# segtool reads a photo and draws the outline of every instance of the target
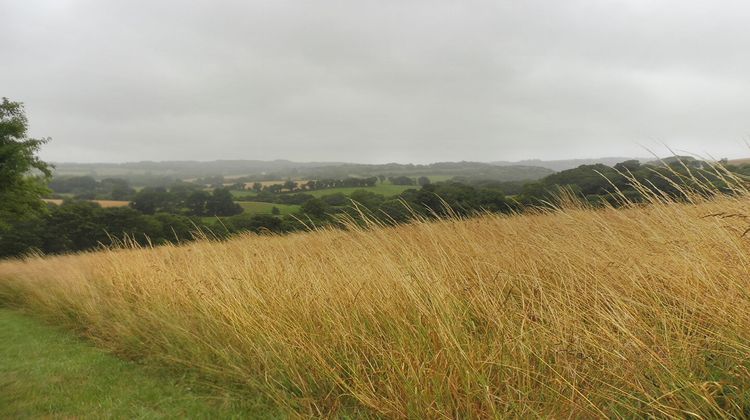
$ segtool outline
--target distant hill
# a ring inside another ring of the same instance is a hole
[[[603,164],[609,166],[613,166],[617,163],[633,159],[643,161],[651,160],[649,159],[628,157],[602,157],[604,158],[581,159],[553,160],[546,161],[537,159],[524,160],[515,162],[505,161],[490,162],[493,164],[501,166],[510,166],[514,165],[533,166],[550,169],[557,172],[578,167],[584,165]]]
[[[285,171],[307,168],[317,168],[344,164],[339,162],[295,162],[284,160],[263,161],[259,160],[216,160],[214,161],[149,161],[118,163],[69,163],[65,162],[55,163],[55,174],[60,175],[91,175],[97,177],[133,175],[141,175],[148,174],[157,176],[170,176],[181,179],[190,177],[239,175]]]
[[[394,163],[369,165],[359,164],[347,164],[299,170],[311,178],[343,178],[349,176],[374,176],[381,175],[392,176],[397,175],[422,176],[469,177],[467,178],[506,181],[536,180],[553,173],[550,169],[535,166],[519,165],[500,166],[488,163],[461,161],[463,162],[439,162],[425,165],[417,164],[404,164]]]
[[[380,176],[422,176],[463,177],[501,181],[537,180],[554,172],[550,169],[533,165],[499,165],[477,162],[441,162],[423,165],[394,163],[380,164],[364,164],[333,162],[295,162],[284,160],[265,161],[253,160],[219,160],[206,162],[196,161],[135,162],[125,163],[55,163],[55,176],[89,175],[99,179],[110,177],[125,178],[137,182],[145,178],[178,179],[182,180],[213,176],[241,176],[254,177],[258,180],[266,179],[307,178],[312,179]]]

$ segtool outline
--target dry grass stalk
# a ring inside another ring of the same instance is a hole
[[[69,256],[37,257],[0,263],[0,299],[80,330],[97,343],[129,357],[154,359],[195,369],[210,378],[264,394],[294,413],[315,416],[350,414],[396,417],[565,417],[634,416],[683,417],[747,416],[750,412],[750,250],[748,197],[695,198],[693,205],[662,202],[622,209],[593,210],[572,206],[545,213],[417,223],[391,228],[328,230],[278,237],[246,235],[224,242],[201,241],[180,246],[113,250]]]

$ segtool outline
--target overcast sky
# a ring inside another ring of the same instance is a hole
[[[52,161],[128,161],[139,160],[288,159],[301,161],[414,162],[473,160],[477,161],[647,155],[644,146],[664,154],[663,145],[717,158],[750,156],[750,3],[746,1],[639,0],[537,1],[423,0],[284,0],[206,1],[0,0],[0,95],[25,102],[33,136],[52,136],[42,155]]]

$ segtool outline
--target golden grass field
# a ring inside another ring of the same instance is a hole
[[[130,201],[108,200],[85,200],[90,201],[99,204],[102,208],[120,207],[124,207],[129,205]],[[60,199],[43,199],[45,202],[57,205],[61,205],[64,200]]]
[[[750,197],[698,199],[693,204],[659,203],[622,209],[589,210],[572,205],[546,213],[416,223],[390,228],[327,230],[277,237],[246,235],[221,243],[203,241],[151,249],[114,250],[0,263],[0,300],[79,331],[99,345],[126,357],[160,362],[197,371],[220,386],[264,395],[291,414],[316,417],[341,415],[404,418],[554,417],[559,418],[642,417],[649,415],[662,418],[745,417],[750,415],[750,233]]]

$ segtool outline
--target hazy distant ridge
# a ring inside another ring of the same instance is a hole
[[[603,164],[609,166],[613,166],[617,163],[633,159],[639,160],[642,162],[654,159],[626,157],[605,157],[601,158],[580,159],[552,160],[546,161],[538,159],[531,159],[514,162],[508,161],[500,161],[490,162],[493,164],[501,166],[516,166],[516,165],[540,167],[550,169],[557,172],[578,167],[582,165]]]
[[[400,163],[368,164],[329,162],[295,162],[284,160],[265,161],[255,160],[219,160],[215,161],[181,161],[110,163],[56,163],[55,175],[91,175],[97,177],[116,177],[142,175],[165,176],[181,179],[207,176],[258,175],[274,174],[279,178],[291,178],[308,177],[317,179],[324,178],[341,178],[351,176],[405,175],[412,176],[432,175],[455,176],[490,179],[505,181],[536,180],[550,174],[553,170],[537,165],[523,165],[517,164],[501,165],[479,162],[440,162],[428,164],[404,164]]]

